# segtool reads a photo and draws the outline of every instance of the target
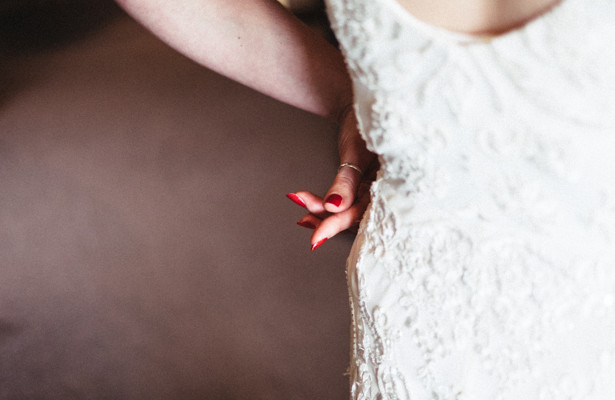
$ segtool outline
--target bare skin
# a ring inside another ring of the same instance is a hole
[[[450,0],[431,1],[419,0],[397,0],[406,10],[419,19],[425,22],[453,31],[475,35],[483,35],[492,36],[505,33],[521,26],[539,16],[561,2],[561,0],[472,0],[468,1]]]
[[[362,216],[369,202],[369,182],[377,168],[377,158],[368,151],[357,130],[356,117],[349,106],[352,102],[352,86],[341,53],[289,13],[274,0],[116,0],[123,8],[165,42],[192,59],[217,72],[281,101],[328,118],[339,125],[339,148],[340,162],[354,164],[365,173],[346,167],[340,169],[329,191],[322,197],[306,191],[293,193],[296,202],[303,205],[309,212],[299,221],[302,226],[315,228],[309,243],[313,250],[327,239],[356,225]],[[497,35],[518,27],[554,6],[559,0],[413,0],[397,0],[410,13],[424,21],[450,30],[479,35]]]

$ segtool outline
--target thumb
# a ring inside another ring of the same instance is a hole
[[[341,163],[340,167],[331,187],[325,196],[323,204],[326,210],[334,213],[344,211],[350,208],[354,202],[358,188],[365,174],[375,159],[375,155],[368,150],[365,143],[359,132],[356,116],[353,109],[345,115],[341,123],[338,143],[338,147]]]

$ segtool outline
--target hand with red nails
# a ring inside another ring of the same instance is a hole
[[[348,107],[341,120],[338,145],[341,164],[349,164],[354,167],[343,166],[339,169],[331,187],[323,198],[308,191],[302,191],[288,194],[287,197],[297,204],[307,209],[309,213],[303,216],[297,224],[310,229],[314,229],[310,242],[312,251],[315,250],[327,240],[339,233],[356,227],[361,219],[369,203],[369,189],[379,166],[376,156],[367,149],[364,142],[359,133],[356,118],[352,107]]]
[[[162,0],[115,0],[127,11],[167,43],[189,57],[213,70],[278,100],[338,122],[340,127],[339,146],[340,160],[343,165],[324,199],[312,197],[305,192],[298,192],[293,200],[300,203],[304,201],[310,214],[305,218],[315,218],[315,230],[311,245],[316,246],[339,232],[349,228],[360,218],[368,202],[366,184],[360,184],[369,175],[376,157],[367,150],[358,132],[356,119],[352,109],[353,87],[342,52],[296,18],[277,1],[184,0],[180,2],[166,2]]]

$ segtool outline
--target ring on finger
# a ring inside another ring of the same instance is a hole
[[[355,170],[356,171],[361,175],[363,175],[363,171],[357,166],[353,164],[349,163],[342,163],[338,168],[338,173],[342,168],[347,167],[348,167]]]

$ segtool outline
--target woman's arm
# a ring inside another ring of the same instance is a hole
[[[354,114],[349,106],[352,102],[352,85],[340,52],[287,11],[276,0],[117,0],[122,7],[164,41],[190,58],[219,73],[288,104],[329,118],[339,124],[339,151],[341,163],[351,163],[363,171],[373,170],[375,156],[367,150],[359,134]],[[327,239],[357,224],[369,202],[369,193],[361,183],[366,177],[350,168],[341,168],[324,198],[303,191],[293,195],[296,201],[310,212],[300,222],[309,222],[315,229],[310,240],[313,250]]]
[[[125,10],[168,44],[192,59],[217,72],[274,98],[302,109],[336,120],[345,107],[352,102],[351,84],[340,52],[283,8],[276,0],[116,0]]]

